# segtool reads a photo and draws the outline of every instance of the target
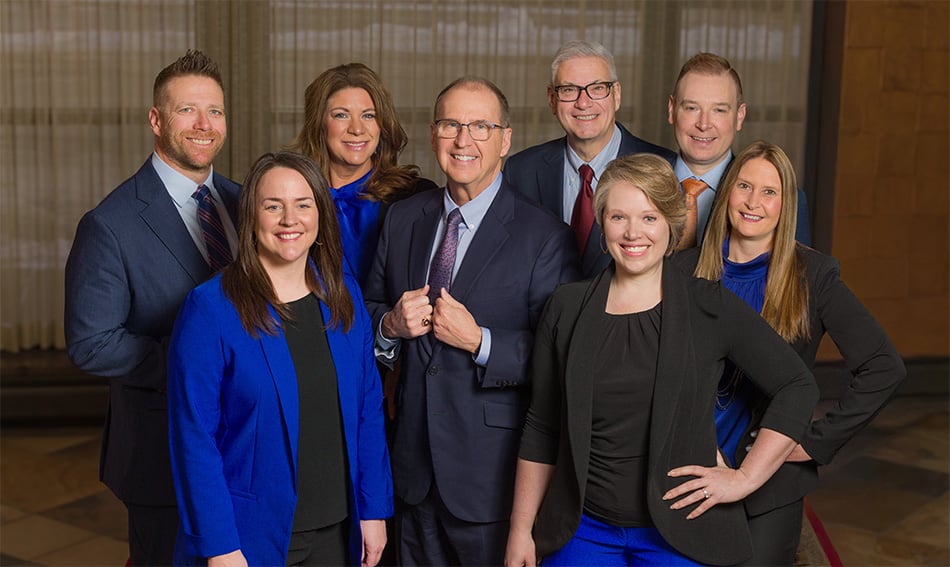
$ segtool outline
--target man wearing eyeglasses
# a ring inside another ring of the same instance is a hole
[[[569,227],[514,194],[502,178],[500,165],[510,146],[509,108],[503,93],[488,80],[467,76],[451,83],[437,96],[431,133],[431,144],[447,180],[446,188],[424,192],[393,205],[383,223],[376,257],[363,292],[375,324],[377,356],[385,363],[400,361],[399,385],[394,399],[397,411],[391,455],[397,499],[396,547],[399,565],[502,565],[512,502],[517,451],[528,401],[527,368],[535,327],[546,299],[558,284],[577,279],[577,259]]]
[[[612,160],[619,156],[642,152],[654,153],[672,162],[676,156],[672,151],[637,138],[614,119],[621,102],[621,88],[612,54],[603,46],[594,42],[570,41],[559,49],[552,64],[552,80],[547,90],[549,106],[566,133],[565,137],[528,148],[509,158],[504,170],[506,179],[512,187],[532,201],[549,210],[573,228],[581,259],[581,270],[585,278],[596,275],[610,263],[610,257],[601,247],[601,230],[593,220],[592,197],[601,173]]]

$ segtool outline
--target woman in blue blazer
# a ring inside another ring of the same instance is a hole
[[[373,333],[356,280],[344,272],[338,223],[325,181],[310,158],[288,152],[262,155],[249,172],[239,201],[239,257],[220,274],[190,292],[177,319],[169,350],[169,425],[172,468],[181,519],[175,554],[176,564],[240,565],[331,564],[376,564],[386,542],[385,519],[392,515],[392,483],[383,425],[381,386],[373,353]]]

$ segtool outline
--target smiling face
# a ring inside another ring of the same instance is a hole
[[[731,241],[756,245],[756,250],[760,253],[770,250],[775,231],[782,211],[782,184],[778,171],[767,159],[759,157],[749,160],[742,166],[730,191],[728,206],[728,216],[731,226]]]
[[[160,107],[152,107],[149,112],[149,122],[155,137],[155,150],[159,157],[176,170],[197,183],[202,183],[207,179],[213,160],[222,147],[227,134],[223,91],[213,78],[195,75],[187,75],[171,79],[164,88]]]
[[[344,88],[337,91],[328,99],[324,125],[330,161],[330,182],[336,188],[365,175],[373,166],[372,157],[379,143],[380,129],[376,119],[376,110],[372,98],[366,90],[361,88]]]
[[[291,267],[299,267],[302,273],[306,266],[308,252],[315,241],[319,230],[319,216],[312,189],[303,176],[295,170],[283,167],[275,167],[262,175],[258,185],[256,223],[257,250],[261,263],[269,273]]]
[[[493,128],[488,139],[484,141],[473,141],[467,127],[461,127],[456,138],[440,138],[437,134],[437,127],[433,124],[431,128],[431,142],[437,161],[447,178],[448,188],[459,205],[475,197],[491,184],[501,170],[502,160],[510,148],[511,128]],[[450,120],[463,124],[482,121],[503,125],[499,100],[487,87],[477,84],[460,84],[444,94],[436,110],[436,120]]]
[[[617,275],[623,277],[638,277],[657,274],[662,268],[662,261],[670,243],[670,228],[666,220],[642,190],[630,183],[621,181],[609,188],[603,215],[603,230],[608,251],[614,260]]]
[[[736,84],[728,74],[709,74],[689,72],[679,81],[678,90],[668,101],[668,121],[674,128],[674,134],[683,159],[694,175],[703,175],[726,158],[737,132],[741,130],[746,112],[746,104],[739,104]]]
[[[592,159],[609,141],[613,132],[616,111],[620,108],[621,88],[619,82],[614,83],[607,97],[599,100],[591,100],[587,93],[581,92],[577,100],[572,102],[563,102],[558,99],[553,87],[567,85],[582,87],[597,82],[609,82],[613,80],[607,62],[597,57],[576,57],[565,61],[558,66],[553,85],[548,87],[548,101],[551,109],[567,135],[568,143],[586,162]]]

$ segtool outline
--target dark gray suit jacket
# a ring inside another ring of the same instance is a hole
[[[685,518],[694,506],[672,511],[662,495],[689,479],[667,477],[668,470],[685,465],[716,466],[717,443],[713,415],[716,392],[726,357],[736,362],[773,400],[760,424],[796,439],[802,439],[819,393],[811,373],[797,355],[751,308],[717,283],[692,278],[666,260],[663,268],[660,343],[650,419],[647,497],[650,517],[664,539],[680,552],[697,561],[717,565],[736,564],[751,556],[751,543],[742,502],[717,505],[692,521]],[[553,294],[538,326],[532,362],[532,397],[520,450],[521,459],[557,465],[537,518],[533,534],[540,557],[562,547],[574,535],[580,519],[587,480],[591,438],[593,385],[590,373],[598,348],[598,326],[605,307],[613,270],[612,266],[593,280],[562,286]]]
[[[65,269],[65,330],[68,353],[74,364],[85,372],[109,378],[110,397],[100,464],[100,478],[122,501],[143,505],[176,505],[169,462],[166,386],[166,348],[178,310],[189,291],[211,275],[210,268],[195,245],[161,179],[151,164],[151,156],[136,174],[116,188],[80,220]],[[240,186],[216,173],[212,180],[234,222]]]
[[[550,211],[559,218],[563,220],[563,185],[565,150],[567,143],[566,136],[521,151],[506,160],[504,171],[506,180],[514,190],[523,195],[530,201]],[[611,257],[601,249],[601,229],[595,221],[581,263],[582,277],[587,278],[599,274],[611,261]],[[652,153],[667,159],[672,165],[675,161],[676,153],[636,137],[618,122],[617,125],[621,132],[621,142],[618,157],[636,153]]]
[[[469,310],[478,325],[491,329],[491,352],[486,367],[476,365],[471,354],[437,341],[429,334],[402,342],[399,358],[401,371],[395,396],[396,420],[391,456],[396,494],[409,505],[419,504],[435,480],[442,498],[452,515],[469,522],[493,522],[507,519],[511,510],[518,443],[529,394],[527,368],[535,327],[546,299],[559,283],[576,280],[576,254],[569,226],[517,196],[503,183],[469,246],[451,287],[451,294]],[[363,291],[375,328],[405,291],[423,287],[427,279],[429,256],[443,210],[443,189],[428,191],[393,204],[383,224],[376,257]]]

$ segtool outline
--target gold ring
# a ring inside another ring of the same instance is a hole
[[[421,323],[423,327],[426,327],[430,325],[430,321],[429,318],[423,317]]]

